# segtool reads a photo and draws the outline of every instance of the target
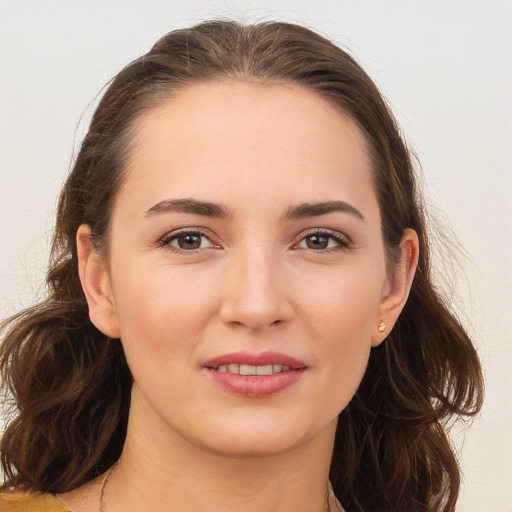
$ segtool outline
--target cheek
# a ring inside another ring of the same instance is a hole
[[[187,272],[174,272],[168,267],[159,269],[155,266],[145,269],[139,265],[124,273],[122,280],[117,279],[117,286],[114,292],[116,303],[116,311],[121,333],[121,340],[127,361],[135,381],[145,397],[158,409],[158,404],[165,403],[169,400],[169,386],[183,390],[172,399],[177,403],[185,404],[193,398],[186,392],[189,376],[188,369],[195,364],[194,356],[196,348],[200,344],[201,334],[212,310],[212,300],[211,293],[206,286],[202,287],[196,279],[191,279]]]
[[[314,344],[315,358],[323,367],[322,377],[324,386],[331,390],[333,403],[342,408],[348,403],[357,389],[365,371],[370,353],[372,334],[381,296],[383,273],[369,272],[353,272],[341,277],[324,280],[324,287],[316,286],[303,303],[306,328]]]
[[[144,349],[145,353],[143,357],[148,358],[153,355],[157,358],[164,353],[184,352],[195,344],[200,332],[215,308],[215,298],[212,293],[211,281],[201,279],[193,268],[176,270],[168,266],[159,266],[152,265],[148,268],[133,265],[130,269],[125,266],[122,279],[117,278],[114,293],[117,315],[122,339],[128,353]]]
[[[366,340],[369,344],[377,312],[378,313],[385,276],[383,271],[372,271],[368,269],[349,269],[344,272],[334,272],[330,275],[323,276],[321,280],[317,277],[309,282],[303,282],[302,289],[310,292],[304,293],[302,304],[304,313],[309,319],[310,325],[317,330],[317,334],[328,333],[330,339],[341,339],[358,343]]]

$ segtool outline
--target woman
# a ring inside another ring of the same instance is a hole
[[[48,280],[50,291],[47,300],[5,322],[1,359],[3,380],[15,399],[18,412],[2,438],[2,463],[7,480],[0,510],[119,511],[267,510],[282,511],[351,511],[454,511],[459,486],[459,470],[443,425],[455,415],[474,415],[481,406],[482,379],[477,355],[468,335],[438,295],[431,281],[426,227],[409,154],[392,116],[374,84],[352,58],[324,38],[304,28],[282,22],[243,26],[234,22],[214,21],[168,34],[116,76],[101,101],[61,195]]]

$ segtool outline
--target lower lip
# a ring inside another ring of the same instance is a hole
[[[264,398],[269,397],[282,391],[296,383],[304,375],[305,368],[300,368],[268,375],[256,376],[241,375],[227,372],[221,372],[211,369],[208,370],[214,382],[226,390],[238,396],[249,398]]]

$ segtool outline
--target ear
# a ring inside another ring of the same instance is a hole
[[[400,245],[400,260],[398,265],[392,272],[385,287],[381,301],[373,330],[372,339],[372,346],[378,346],[389,335],[403,308],[407,300],[412,284],[417,267],[419,254],[419,243],[417,233],[411,229],[405,229]]]
[[[78,228],[76,239],[78,259],[78,267],[81,284],[88,303],[90,320],[98,329],[106,335],[112,338],[119,338],[120,334],[108,272],[105,263],[93,246],[91,235],[91,230],[88,225],[84,224]]]

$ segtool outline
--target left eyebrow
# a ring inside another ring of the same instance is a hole
[[[344,201],[325,201],[327,202],[309,203],[305,203],[294,206],[290,206],[286,212],[282,215],[282,220],[294,220],[319,216],[334,212],[343,212],[354,216],[364,222],[366,222],[364,217],[360,211],[350,204]]]
[[[230,213],[227,207],[221,204],[195,200],[196,199],[185,198],[187,199],[172,199],[161,201],[153,206],[145,212],[145,216],[148,217],[164,213],[169,213],[173,212],[194,214],[209,217],[226,218],[230,217]]]

